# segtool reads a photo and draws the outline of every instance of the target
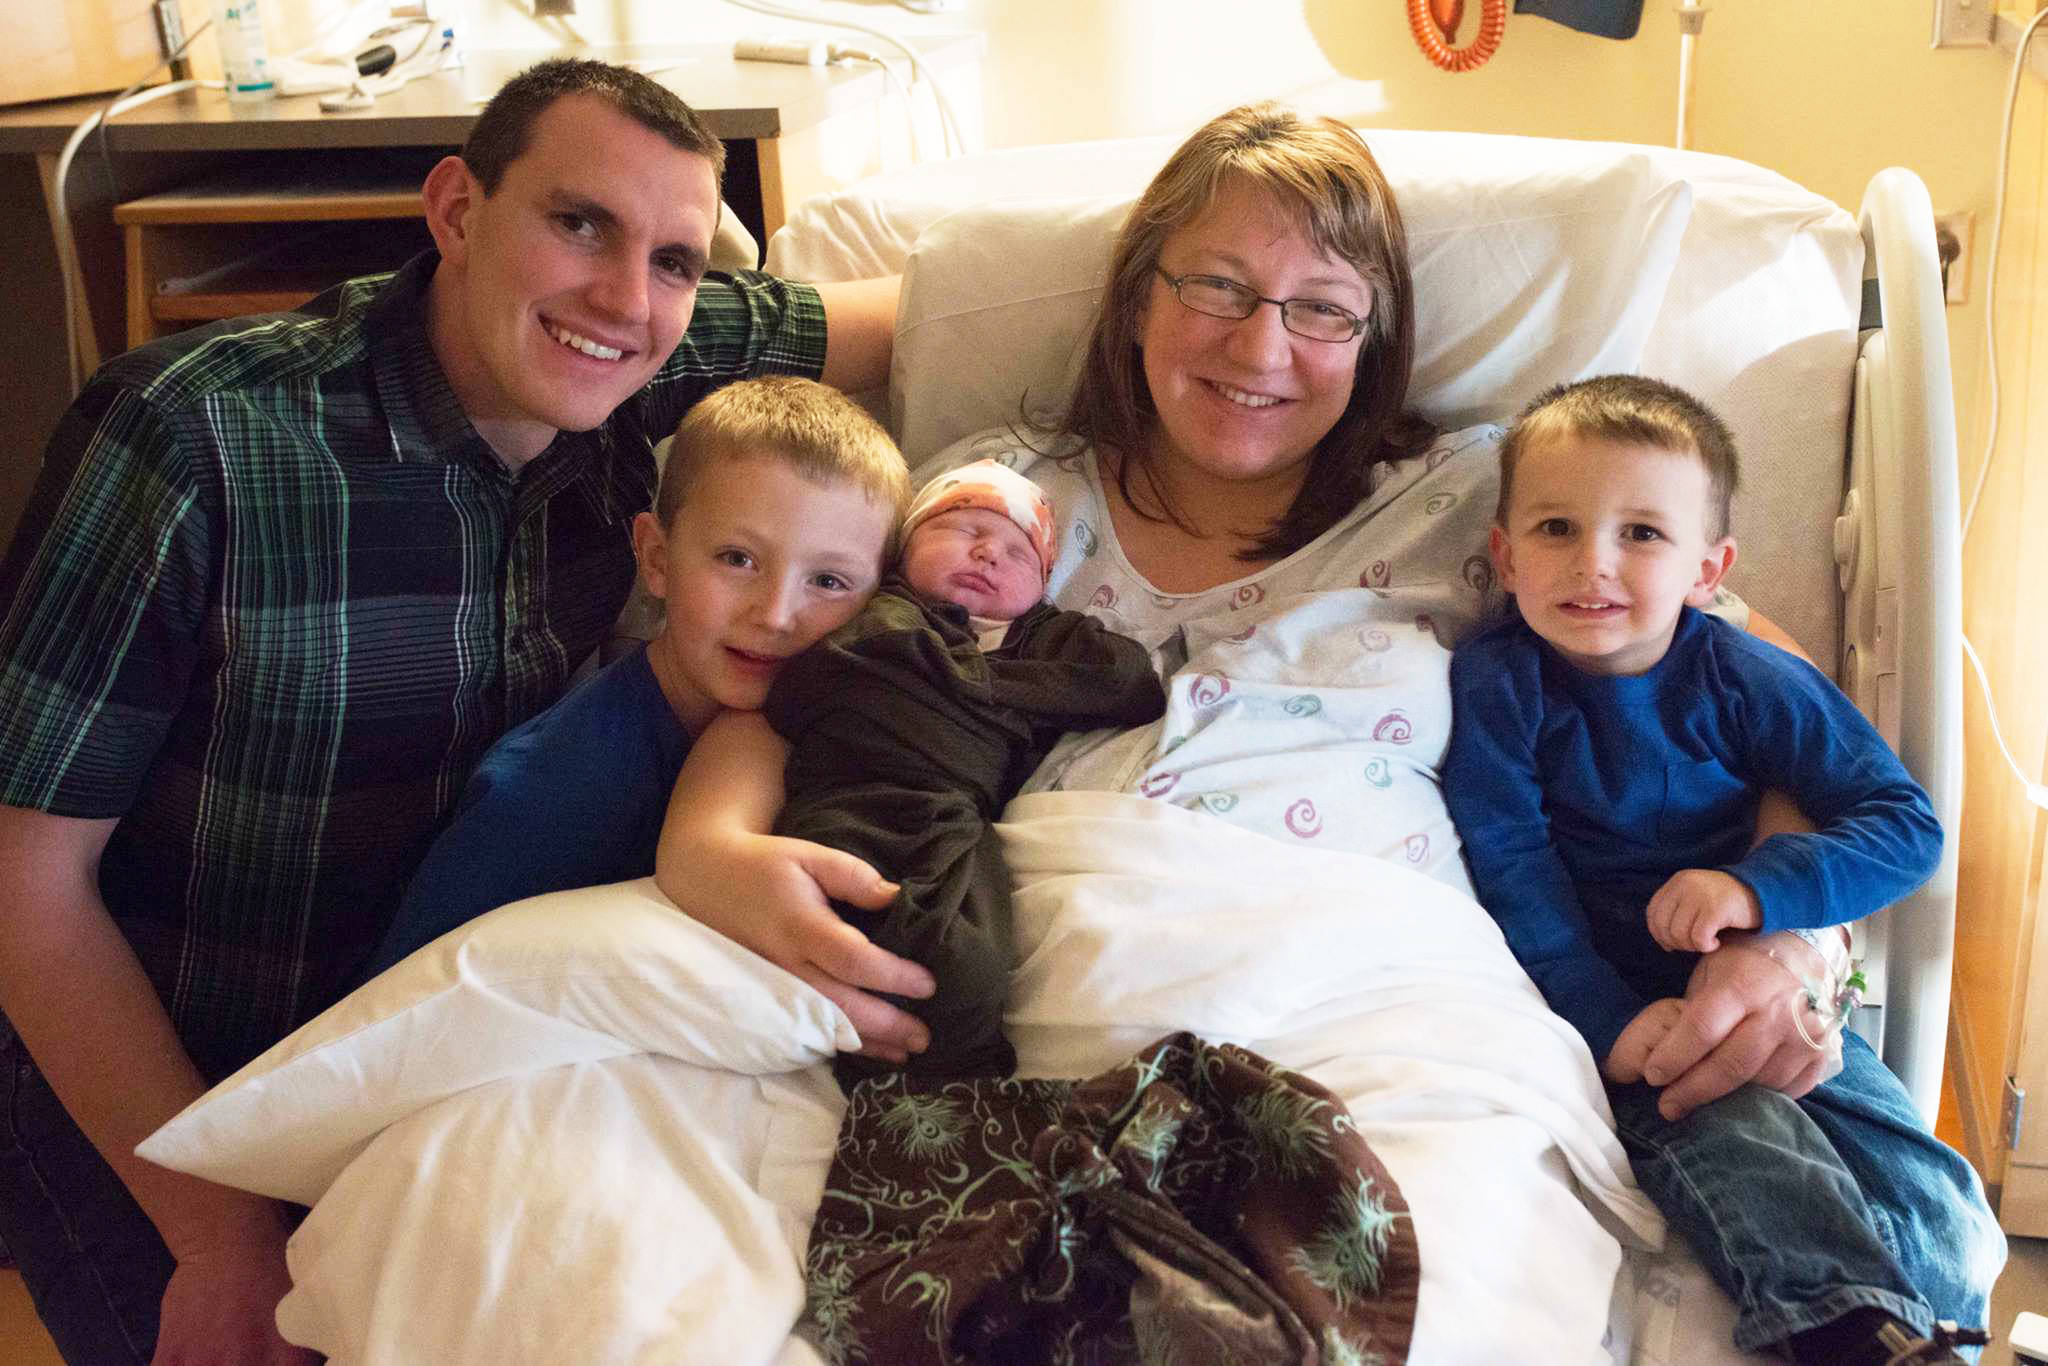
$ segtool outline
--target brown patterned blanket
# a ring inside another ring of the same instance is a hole
[[[811,1296],[801,1333],[835,1364],[1113,1362],[1404,1363],[1421,1274],[1416,1236],[1403,1198],[1336,1098],[1314,1082],[1245,1050],[1178,1033],[1161,1039],[1118,1068],[1083,1081],[911,1081],[900,1074],[864,1082],[852,1093],[806,1257]]]

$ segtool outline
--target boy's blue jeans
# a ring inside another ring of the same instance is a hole
[[[1796,1102],[1756,1084],[1744,1087],[1671,1124],[1656,1113],[1656,1090],[1641,1084],[1608,1087],[1619,1135],[1630,1156],[1638,1183],[1738,1306],[1735,1346],[1754,1351],[1864,1306],[1881,1308],[1925,1335],[1938,1318],[1984,1327],[1990,1288],[2005,1258],[2005,1242],[1972,1167],[1925,1129],[1906,1089],[1860,1037],[1845,1036],[1843,1071]]]

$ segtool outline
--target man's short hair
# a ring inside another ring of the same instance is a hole
[[[570,95],[590,95],[600,99],[682,151],[702,156],[712,165],[715,180],[722,182],[724,148],[699,115],[674,93],[641,72],[591,59],[560,58],[543,61],[514,76],[494,95],[479,114],[459,155],[488,196],[495,192],[510,164],[526,151],[536,119],[557,100]]]
[[[665,530],[671,529],[696,480],[718,462],[746,458],[777,459],[805,479],[819,483],[852,482],[871,502],[889,509],[892,523],[884,558],[895,559],[899,525],[910,498],[909,474],[903,455],[878,422],[854,400],[821,382],[790,376],[771,376],[728,384],[699,401],[685,415],[676,430],[658,488],[654,512]]]
[[[1616,374],[1557,385],[1537,397],[1521,412],[1500,446],[1500,489],[1495,521],[1506,526],[1516,464],[1522,454],[1533,446],[1562,437],[1601,439],[1696,457],[1709,475],[1708,538],[1715,541],[1729,535],[1732,500],[1740,479],[1735,441],[1723,421],[1701,401],[1676,386],[1643,376]]]

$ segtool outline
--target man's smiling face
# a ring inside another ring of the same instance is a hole
[[[442,253],[430,309],[432,343],[459,402],[477,429],[508,463],[519,465],[544,449],[558,430],[592,429],[647,383],[678,344],[689,323],[720,208],[715,173],[705,157],[678,148],[597,96],[563,96],[535,119],[526,149],[509,164],[496,190],[488,195],[457,158],[443,162],[428,180],[429,217]]]

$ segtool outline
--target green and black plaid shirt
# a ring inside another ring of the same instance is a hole
[[[754,274],[705,280],[687,336],[653,382],[596,431],[563,434],[514,478],[465,419],[427,343],[424,294],[437,260],[430,252],[394,275],[349,282],[292,314],[233,320],[157,342],[104,366],[60,424],[0,579],[0,802],[78,818],[122,817],[101,861],[100,887],[203,1071],[218,1078],[325,1005],[343,974],[376,944],[401,888],[482,753],[502,732],[552,702],[619,612],[633,577],[629,520],[652,502],[653,446],[695,400],[723,382],[769,371],[817,376],[824,360],[824,313],[815,291]]]

